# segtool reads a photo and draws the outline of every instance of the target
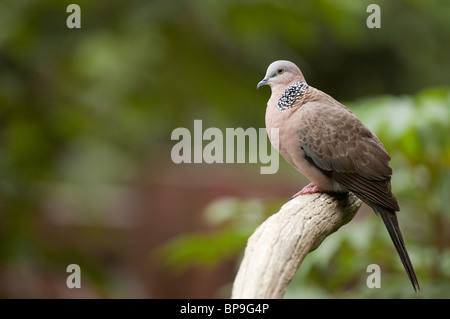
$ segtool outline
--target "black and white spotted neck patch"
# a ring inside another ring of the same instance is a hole
[[[284,92],[280,98],[277,105],[281,112],[282,111],[283,111],[292,107],[293,107],[295,103],[298,99],[300,97],[306,92],[309,86],[304,82],[295,82],[289,86]]]

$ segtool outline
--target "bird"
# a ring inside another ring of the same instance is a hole
[[[310,183],[292,197],[320,192],[333,193],[344,193],[351,192],[373,209],[376,214],[380,215],[392,240],[414,289],[417,293],[420,288],[413,266],[409,257],[398,221],[397,214],[400,210],[398,201],[391,189],[392,169],[389,164],[391,158],[376,135],[358,119],[352,111],[329,95],[307,84],[299,67],[291,61],[279,60],[270,64],[263,79],[257,85],[257,89],[265,85],[271,86],[271,95],[266,106],[265,123],[269,139],[273,145],[289,164],[310,180]],[[273,129],[278,129],[278,134],[271,134]]]

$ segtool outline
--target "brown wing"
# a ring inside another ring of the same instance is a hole
[[[300,110],[301,122],[298,132],[302,148],[306,154],[306,158],[328,176],[357,195],[368,204],[374,203],[398,212],[399,206],[397,200],[391,191],[390,183],[392,170],[389,165],[390,157],[377,137],[347,108],[326,94],[310,87],[307,102],[302,105]]]

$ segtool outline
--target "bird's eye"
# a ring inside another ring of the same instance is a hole
[[[282,68],[278,68],[277,70],[277,74],[282,74],[284,71],[284,69]]]

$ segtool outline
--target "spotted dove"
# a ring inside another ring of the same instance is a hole
[[[392,170],[388,163],[391,159],[379,139],[346,107],[325,93],[308,85],[299,69],[294,63],[282,60],[273,62],[268,68],[264,79],[258,83],[257,88],[266,85],[270,85],[272,93],[266,107],[266,126],[270,140],[287,162],[309,179],[311,183],[293,196],[317,192],[337,193],[342,192],[352,192],[381,216],[415,290],[420,289],[413,267],[407,252],[396,214],[400,210],[398,202],[391,190],[391,181]],[[272,127],[278,129],[278,143],[274,143],[271,134]]]

